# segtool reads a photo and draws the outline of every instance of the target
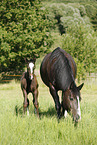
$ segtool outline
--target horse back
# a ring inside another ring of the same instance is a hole
[[[75,62],[71,55],[64,50],[62,49],[60,50],[63,52],[64,56],[66,56],[69,62],[69,64],[71,68],[73,73],[74,79],[76,78],[77,71],[77,67]]]
[[[64,90],[70,85],[73,80],[74,82],[74,80],[76,76],[76,65],[72,57],[67,53],[63,50],[59,48],[57,48],[51,53],[47,54],[43,60],[42,65],[41,63],[40,71],[41,77],[44,83],[45,83],[48,87],[50,83],[58,90]]]

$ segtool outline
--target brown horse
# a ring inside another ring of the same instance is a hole
[[[62,113],[63,115],[65,111],[65,117],[67,112],[72,111],[74,121],[77,122],[81,116],[79,100],[81,99],[80,95],[80,91],[83,85],[82,83],[78,88],[75,83],[76,71],[76,65],[72,57],[67,53],[63,50],[58,47],[52,52],[46,55],[43,60],[41,64],[40,71],[41,77],[43,81],[49,88],[51,94],[54,100],[58,118],[60,118],[61,114],[61,108],[63,109]],[[59,90],[63,91],[62,92],[62,103],[60,104],[58,93]]]
[[[34,58],[35,59],[31,59],[29,62],[26,58],[25,61],[27,64],[27,72],[24,72],[21,79],[21,87],[23,94],[24,98],[23,109],[24,107],[24,112],[25,114],[27,108],[27,113],[29,116],[29,100],[27,96],[29,93],[32,93],[33,97],[33,102],[35,109],[35,114],[36,112],[39,118],[38,105],[38,83],[36,77],[35,73],[34,75],[35,63],[36,59]]]

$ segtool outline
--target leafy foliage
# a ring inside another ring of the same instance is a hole
[[[16,72],[22,69],[24,65],[24,57],[39,57],[41,52],[44,53],[42,52],[46,53],[49,49],[52,43],[52,41],[50,37],[49,28],[51,24],[50,23],[45,16],[45,11],[41,9],[41,4],[40,0],[33,0],[35,1],[27,0],[12,0],[6,1],[8,0],[2,0],[0,3],[0,48],[0,65],[1,71],[11,71],[15,70]]]
[[[85,4],[85,6],[86,12],[90,19],[93,26],[96,31],[97,29],[97,3],[93,3],[95,4]]]
[[[63,36],[63,49],[64,49],[70,54],[71,54],[73,58],[74,58],[77,65],[77,69],[78,73],[77,73],[79,81],[81,78],[85,78],[85,75],[88,71],[88,73],[95,72],[97,69],[97,49],[96,51],[97,45],[97,37],[95,33],[91,28],[90,26],[86,25],[75,25],[77,26],[72,25],[71,27],[67,29],[67,33],[64,35]]]
[[[86,14],[85,7],[83,5],[77,4],[79,5],[74,4],[70,4],[69,2],[69,4],[59,3],[58,4],[54,3],[50,5],[49,4],[46,6],[46,10],[48,10],[49,14],[48,12],[48,17],[50,20],[55,19],[55,22],[58,26],[59,30],[61,34],[66,33],[66,28],[67,28],[71,25],[82,24],[87,24],[91,25],[90,23],[89,16],[88,18]],[[56,28],[56,25],[55,26]]]
[[[60,0],[55,1],[53,0],[49,2],[44,2],[41,4],[40,0],[33,0],[35,1],[27,0],[12,0],[6,1],[8,0],[2,0],[0,3],[0,68],[1,72],[13,71],[17,72],[22,70],[24,65],[24,57],[40,57],[40,53],[41,54],[47,53],[54,48],[60,46],[68,52],[73,56],[77,64],[78,70],[78,79],[85,78],[85,73],[96,72],[97,68],[97,36],[96,32],[94,32],[93,28],[94,26],[96,31],[97,4],[95,2],[97,0],[83,0],[89,3],[83,3],[79,0],[71,0],[69,4],[68,1],[58,1]],[[55,47],[50,47],[54,41]],[[91,2],[94,2],[92,5],[91,6]]]

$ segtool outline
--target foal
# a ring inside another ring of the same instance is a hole
[[[35,63],[36,59],[31,59],[29,62],[26,58],[25,61],[27,64],[27,72],[24,72],[21,79],[21,88],[23,93],[24,99],[23,107],[24,109],[24,115],[27,109],[27,115],[29,115],[29,100],[27,96],[29,93],[32,93],[33,97],[33,102],[35,109],[35,114],[36,112],[39,118],[38,103],[38,83],[36,77],[35,73],[34,75]]]

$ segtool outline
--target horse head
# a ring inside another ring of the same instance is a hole
[[[73,120],[76,122],[78,122],[78,120],[81,120],[81,116],[80,105],[81,96],[80,95],[80,91],[82,88],[84,84],[79,85],[81,86],[76,87],[75,83],[73,82],[67,90],[63,92],[63,96],[61,97],[63,97],[62,106],[64,111],[67,110],[65,111],[72,112]]]
[[[25,61],[27,64],[27,72],[30,80],[32,80],[34,76],[35,63],[36,59],[37,58],[35,58],[28,60],[29,59],[25,59]]]

